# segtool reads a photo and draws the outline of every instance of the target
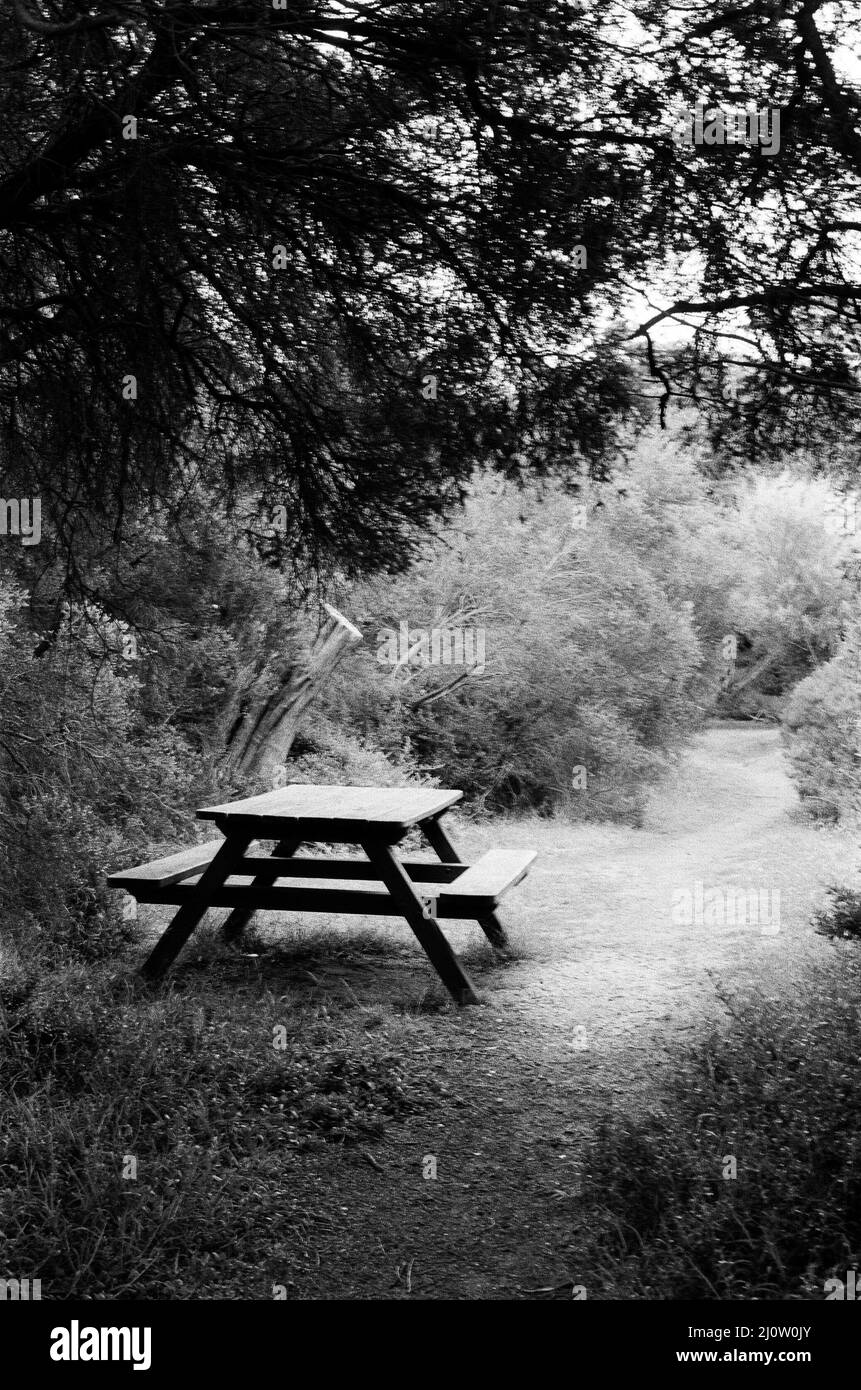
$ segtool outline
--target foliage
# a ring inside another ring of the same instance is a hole
[[[844,640],[836,656],[813,672],[794,689],[784,716],[783,734],[791,770],[803,804],[815,815],[824,820],[857,817],[861,812],[861,687],[858,676],[861,653],[861,624],[855,619],[849,623]]]
[[[138,705],[138,687],[131,663],[116,660],[120,635],[99,611],[69,608],[64,630],[37,656],[34,636],[18,621],[21,596],[5,588],[0,619],[0,668],[3,672],[0,705],[0,744],[4,760],[0,799],[3,831],[0,852],[0,930],[4,936],[40,949],[46,957],[69,950],[91,957],[114,951],[124,935],[117,896],[106,889],[103,874],[120,860],[168,837],[185,818],[200,768],[175,730],[144,721]]]
[[[702,717],[713,710],[734,715],[771,714],[792,688],[838,650],[852,593],[853,536],[839,527],[841,495],[826,483],[768,471],[753,482],[711,481],[679,441],[643,436],[612,482],[516,490],[489,478],[477,481],[463,515],[426,546],[422,560],[404,576],[375,582],[338,599],[365,626],[366,642],[349,656],[324,697],[331,718],[392,752],[409,739],[421,762],[443,781],[464,787],[477,802],[492,808],[566,808],[578,815],[636,817],[648,788]],[[436,630],[484,636],[487,661],[447,665],[424,661],[420,634]],[[847,733],[829,711],[822,721],[821,738],[833,742]],[[724,638],[736,640],[739,654],[727,673]],[[402,624],[417,650],[400,662]],[[588,795],[571,783],[575,767],[588,778]],[[846,688],[854,718],[856,695]],[[843,753],[850,774],[858,764]]]
[[[827,1278],[843,1279],[861,1258],[861,1181],[858,1176],[860,1107],[856,1062],[861,1033],[857,1003],[857,962],[853,961],[849,988],[823,979],[809,980],[798,1003],[726,1001],[733,1015],[728,1025],[687,1055],[676,1052],[660,1106],[647,1117],[609,1117],[584,1160],[584,1179],[575,1226],[567,1240],[575,1283],[586,1284],[589,1298],[656,1299],[823,1299]]]
[[[732,627],[736,590],[746,580],[741,553],[735,541],[735,491],[728,485],[721,485],[706,478],[702,454],[688,449],[678,428],[663,432],[653,431],[642,434],[624,469],[617,471],[616,486],[586,487],[585,493],[601,505],[600,515],[620,552],[630,553],[647,569],[675,608],[688,608],[706,658],[717,652],[722,636]]]
[[[858,85],[842,77],[842,55],[854,45],[851,8],[818,0],[760,0],[682,14],[665,0],[642,0],[621,24],[594,0],[509,0],[493,5],[356,0],[339,8],[337,28],[319,0],[284,7],[137,0],[97,9],[86,0],[20,0],[0,39],[0,242],[3,248],[0,460],[7,490],[44,499],[46,546],[79,593],[91,568],[135,532],[154,497],[176,518],[200,482],[236,513],[266,553],[289,557],[301,572],[339,563],[353,574],[405,563],[421,531],[455,503],[479,459],[515,478],[588,466],[601,474],[617,419],[639,403],[695,399],[724,455],[745,458],[825,436],[845,441],[857,391],[855,214],[861,170]],[[779,148],[684,143],[680,118],[705,95],[717,107],[783,111]],[[637,324],[631,295],[659,281],[670,304]],[[652,330],[680,318],[694,329],[659,344]],[[422,390],[429,373],[439,380],[436,400]],[[284,531],[271,527],[276,507],[285,510]],[[19,550],[19,564],[31,574],[37,561]]]
[[[454,503],[479,456],[515,473],[542,466],[543,452],[598,460],[614,415],[627,401],[628,364],[617,343],[550,372],[534,345],[536,327],[558,339],[591,322],[593,288],[615,267],[609,206],[634,212],[646,171],[620,173],[581,133],[548,136],[537,123],[551,113],[550,85],[594,62],[588,43],[568,52],[569,8],[551,0],[539,19],[525,0],[497,8],[357,1],[332,20],[317,1],[284,7],[144,1],[95,16],[82,1],[69,21],[39,20],[23,0],[0,40],[5,83],[0,104],[0,241],[3,249],[0,461],[9,486],[45,498],[48,542],[58,557],[75,556],[66,578],[85,583],[91,562],[132,535],[153,497],[179,518],[191,489],[203,483],[222,504],[233,505],[262,548],[307,570],[336,562],[355,572],[401,562],[421,527]],[[517,448],[537,431],[546,445],[524,465]],[[593,268],[574,252],[586,237]],[[283,532],[272,526],[277,507],[286,512]]]
[[[240,961],[228,986],[210,964],[204,985],[191,984],[159,999],[136,993],[102,966],[58,970],[12,1001],[0,993],[0,1082],[6,1099],[0,1117],[0,1217],[6,1270],[26,1270],[42,1280],[44,1298],[166,1298],[221,1297],[268,1300],[275,1285],[303,1278],[314,1246],[308,1223],[330,1219],[331,1198],[314,1175],[329,1148],[349,1156],[407,1116],[436,1107],[446,1088],[429,1064],[406,1063],[401,1030],[356,1031],[292,991],[288,1004],[269,990],[261,999],[257,971]],[[283,1047],[273,1048],[274,1027],[283,1029]]]
[[[433,780],[426,775],[414,759],[408,741],[404,747],[387,754],[374,744],[340,728],[325,717],[316,716],[310,721],[308,729],[294,741],[289,761],[285,766],[285,775],[288,782],[387,787],[415,784],[432,784]]]
[[[650,455],[624,499],[596,486],[583,503],[555,489],[523,493],[487,479],[477,485],[461,519],[428,547],[422,561],[401,578],[373,584],[349,596],[350,612],[365,623],[366,643],[349,654],[326,696],[326,707],[376,742],[393,734],[409,739],[421,763],[445,784],[463,787],[476,803],[495,809],[567,809],[578,815],[636,817],[649,787],[700,719],[708,692],[702,677],[703,655],[696,629],[719,631],[724,620],[726,569],[712,537],[717,510],[692,466],[668,463],[663,481],[679,488],[676,507],[663,506],[645,478],[661,473]],[[402,625],[414,635],[440,633],[438,658],[391,661],[392,633],[399,651]],[[445,664],[442,632],[463,633],[461,664]],[[572,506],[582,508],[583,528],[572,528]]]
[[[847,887],[835,887],[829,890],[830,905],[825,909],[821,909],[814,915],[814,926],[819,934],[838,939],[861,938],[861,892]]]
[[[731,521],[731,542],[739,558],[739,574],[732,602],[732,630],[738,635],[739,657],[725,690],[723,709],[730,714],[750,715],[769,705],[769,697],[784,695],[838,649],[844,622],[843,609],[853,590],[848,575],[856,548],[850,531],[840,529],[840,495],[827,483],[785,473],[759,476],[739,486]]]

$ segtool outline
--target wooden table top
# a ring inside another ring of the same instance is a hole
[[[439,814],[462,798],[461,790],[423,787],[390,788],[301,784],[289,784],[284,787],[252,797],[198,809],[198,818],[214,820],[225,826],[232,824],[246,828],[253,822],[285,822],[284,828],[300,829],[304,822],[355,827],[358,833],[362,827],[400,828],[404,830]]]

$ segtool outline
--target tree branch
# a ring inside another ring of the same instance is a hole
[[[822,0],[808,0],[796,17],[796,27],[811,58],[822,88],[825,104],[835,123],[834,139],[837,147],[852,160],[857,171],[861,171],[861,137],[855,132],[859,114],[858,104],[850,101],[838,82],[831,62],[815,22],[815,14]]]
[[[810,300],[822,297],[840,300],[852,300],[861,299],[861,286],[850,285],[840,282],[819,285],[803,286],[790,285],[769,287],[764,290],[745,294],[737,294],[700,302],[685,300],[676,301],[671,307],[656,314],[627,337],[626,341],[648,336],[651,329],[659,323],[680,313],[691,313],[718,314],[734,308],[775,305],[798,300]]]
[[[180,70],[181,60],[179,45],[172,31],[161,29],[158,34],[151,53],[140,72],[124,86],[111,107],[102,102],[92,105],[86,115],[74,127],[55,138],[51,144],[25,166],[0,182],[0,227],[14,226],[34,201],[58,190],[68,183],[71,172],[100,144],[117,130],[121,116],[150,101],[170,83]]]
[[[131,22],[125,17],[115,12],[91,16],[81,16],[75,20],[64,23],[56,23],[48,21],[26,9],[22,0],[13,0],[16,18],[22,27],[43,37],[62,37],[75,33],[93,30]]]
[[[451,682],[446,686],[438,688],[410,703],[409,708],[413,711],[425,704],[431,703],[449,693],[458,685],[469,678],[472,673],[468,670],[459,675]]]

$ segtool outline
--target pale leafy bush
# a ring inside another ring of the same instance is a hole
[[[420,764],[445,784],[464,788],[476,804],[492,809],[568,809],[579,816],[636,818],[650,788],[700,719],[702,649],[695,630],[697,601],[707,610],[706,593],[723,593],[717,574],[703,582],[703,564],[688,555],[684,576],[658,540],[662,523],[656,499],[652,499],[649,526],[637,527],[637,501],[588,499],[585,527],[572,528],[573,499],[557,490],[521,494],[494,481],[480,483],[463,515],[406,575],[378,582],[349,597],[350,613],[365,625],[366,641],[348,655],[326,694],[327,709],[376,742],[408,738]],[[404,621],[410,629],[458,629],[483,635],[487,665],[384,664],[386,630],[397,632]],[[697,511],[712,519],[701,481],[699,496],[672,521],[679,556]]]
[[[785,712],[783,730],[790,767],[802,801],[813,814],[823,820],[854,819],[861,814],[861,625],[857,621],[851,624],[838,654],[798,684],[793,691]]]
[[[329,719],[318,715],[309,722],[308,729],[294,740],[291,755],[283,770],[287,782],[384,787],[426,784],[433,785],[433,780],[415,762],[408,744],[401,750],[388,755],[373,743],[340,728]]]
[[[776,477],[757,478],[739,490],[735,512],[730,517],[727,541],[739,551],[741,569],[730,603],[730,627],[741,636],[738,664],[724,696],[723,707],[727,713],[746,716],[774,712],[774,702],[836,652],[843,625],[842,608],[852,589],[846,573],[858,545],[850,532],[839,530],[839,498],[826,481],[794,477],[784,472]]]

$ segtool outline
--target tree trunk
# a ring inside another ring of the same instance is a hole
[[[763,674],[771,666],[779,659],[779,653],[768,652],[751,666],[740,679],[732,678],[727,687],[727,694],[734,697],[743,691]]]
[[[269,659],[263,668],[254,675],[237,700],[226,741],[227,771],[231,777],[245,781],[262,780],[270,782],[277,769],[283,766],[295,737],[300,720],[322,685],[350,645],[359,639],[336,620],[330,620],[320,629],[308,652],[295,651],[287,655]]]

